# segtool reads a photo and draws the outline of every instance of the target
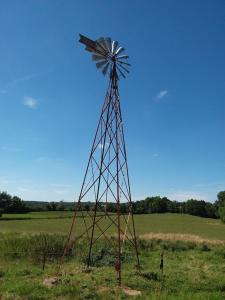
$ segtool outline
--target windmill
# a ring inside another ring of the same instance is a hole
[[[133,247],[136,256],[137,264],[139,268],[139,262],[133,212],[127,158],[124,136],[118,84],[120,78],[125,78],[129,71],[128,54],[123,54],[125,49],[119,46],[117,41],[112,41],[110,37],[104,38],[100,38],[95,41],[81,35],[79,42],[85,45],[85,50],[89,51],[92,55],[92,59],[96,64],[97,69],[101,70],[104,75],[108,75],[109,79],[108,87],[99,119],[81,189],[78,200],[75,206],[75,211],[61,263],[69,247],[73,234],[76,234],[76,226],[80,226],[82,233],[74,237],[76,242],[79,237],[86,236],[88,241],[87,258],[87,268],[91,267],[92,263],[93,246],[99,238],[104,238],[114,251],[115,255],[115,267],[117,274],[118,285],[121,285],[121,269],[122,253],[127,242]],[[85,204],[89,201],[93,203],[92,209],[85,211]],[[111,238],[108,233],[115,234],[115,238]],[[78,217],[80,223],[76,225]],[[112,214],[112,207],[114,211]]]

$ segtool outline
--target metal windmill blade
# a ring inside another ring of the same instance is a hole
[[[125,74],[129,72],[128,68],[131,65],[127,61],[129,57],[127,54],[122,54],[125,50],[123,47],[119,46],[118,42],[113,40],[109,37],[103,38],[105,37],[99,37],[96,41],[92,40],[87,37],[80,35],[80,42],[86,46],[85,50],[92,52],[92,59],[96,64],[97,69],[101,70],[104,75],[108,74],[112,78],[112,71],[116,72],[116,78],[122,77],[125,78]]]
[[[105,38],[105,43],[109,53],[111,53],[112,46],[112,42],[110,37],[106,37],[108,38]]]
[[[98,39],[97,42],[99,45],[100,43],[100,46],[104,48],[104,49],[108,54],[108,49],[107,44],[104,38],[102,38],[102,37]]]
[[[117,56],[117,59],[128,59],[130,57],[127,55],[120,55],[122,56]]]
[[[96,67],[99,69],[103,67],[107,62],[108,64],[107,60],[103,60],[105,61],[101,61],[96,63]]]
[[[116,56],[125,50],[123,47],[119,47],[116,51],[115,54]]]
[[[106,59],[105,56],[97,54],[93,54],[92,56],[92,60],[94,61],[105,60]]]
[[[112,47],[111,52],[113,54],[115,54],[116,48],[117,50],[118,42],[117,41],[113,41],[112,43]]]
[[[108,62],[107,65],[106,64],[102,70],[103,75],[107,75],[106,74],[110,65]]]

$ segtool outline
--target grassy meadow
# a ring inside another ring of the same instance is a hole
[[[47,288],[42,282],[47,278],[51,278],[55,276],[59,258],[62,252],[65,238],[71,223],[72,212],[42,212],[26,214],[26,219],[20,215],[21,219],[14,215],[3,215],[3,220],[0,221],[0,296],[1,300],[67,299],[125,299],[200,300],[220,300],[225,299],[225,227],[219,220],[207,219],[187,215],[169,214],[135,215],[135,220],[138,238],[138,245],[141,267],[141,273],[136,272],[134,250],[125,242],[123,254],[123,265],[122,270],[123,278],[121,290],[116,287],[116,275],[114,267],[114,253],[101,239],[94,245],[91,272],[84,272],[87,250],[87,244],[86,240],[80,240],[66,258],[56,285]],[[163,275],[159,268],[161,252],[164,252],[164,270]],[[82,219],[78,216],[76,226],[76,232],[81,233],[82,227]],[[43,268],[43,261],[46,244],[48,248],[44,271]],[[107,219],[102,218],[103,226],[107,226]],[[109,234],[114,235],[113,226]],[[86,221],[90,222],[87,217]]]
[[[167,234],[194,235],[204,239],[225,241],[225,225],[220,220],[203,218],[182,214],[171,214],[155,214],[135,215],[135,223],[137,235],[147,238],[149,233],[160,234]],[[21,215],[3,214],[3,220],[0,220],[0,232],[37,233],[43,233],[66,234],[68,233],[71,223],[72,212],[34,212]],[[84,225],[82,219],[78,216],[75,228],[75,234],[80,234]],[[109,220],[104,218],[100,221],[103,226],[107,226]],[[114,227],[109,228],[109,234],[114,234]],[[87,218],[87,223],[90,224],[90,218]],[[8,220],[4,220],[4,218],[9,218]]]

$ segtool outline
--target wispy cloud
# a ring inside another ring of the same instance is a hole
[[[64,189],[60,190],[57,190],[53,191],[57,194],[61,194],[60,195],[62,194],[69,193],[69,191]]]
[[[64,184],[52,183],[48,185],[51,185],[49,186],[56,187],[65,188],[72,187],[72,185],[70,184]]]
[[[159,157],[159,154],[158,153],[154,153],[153,155],[152,153],[152,159],[155,159]]]
[[[181,201],[190,200],[188,199],[204,200],[208,200],[208,198],[207,196],[202,194],[198,192],[192,191],[179,191],[175,192],[171,193],[173,194],[168,195],[168,198],[174,200]]]
[[[23,104],[31,109],[36,109],[38,105],[38,100],[32,97],[28,96],[26,97],[24,97],[23,102]]]
[[[1,89],[0,88],[0,92],[1,94],[5,94],[9,91],[7,90],[11,88],[15,85],[19,83],[28,81],[32,79],[38,75],[36,74],[27,74],[29,75],[22,76],[11,81],[7,83],[5,87]]]
[[[11,85],[14,84],[21,82],[28,81],[35,77],[36,76],[38,75],[36,74],[31,74],[21,77],[18,78],[14,80],[10,83]]]
[[[33,191],[25,187],[17,187],[17,189],[21,192],[28,192]]]
[[[155,99],[158,100],[159,100],[167,96],[168,96],[169,92],[168,90],[162,90],[156,95]]]

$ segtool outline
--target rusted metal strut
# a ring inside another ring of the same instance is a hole
[[[117,274],[118,285],[121,285],[121,276],[122,261],[121,256],[125,246],[124,242],[125,240],[132,245],[136,255],[137,267],[140,267],[134,221],[127,159],[119,95],[118,86],[118,76],[115,62],[112,69],[108,88],[96,131],[82,185],[78,201],[75,206],[74,215],[59,266],[58,273],[66,255],[71,245],[71,241],[77,241],[78,238],[86,237],[89,245],[87,250],[87,267],[92,266],[92,256],[93,246],[99,238],[104,238],[105,240],[115,252],[115,267]],[[80,211],[79,219],[83,220],[81,224],[85,231],[78,235],[76,229],[76,217]],[[127,212],[128,218],[125,218],[124,213],[121,213],[121,203],[127,203]],[[86,211],[81,203],[94,202],[92,209]],[[114,203],[116,209],[115,214],[109,214],[108,209],[110,203]],[[107,233],[111,234],[115,233],[117,238],[113,241]],[[113,233],[112,228],[115,229]]]

